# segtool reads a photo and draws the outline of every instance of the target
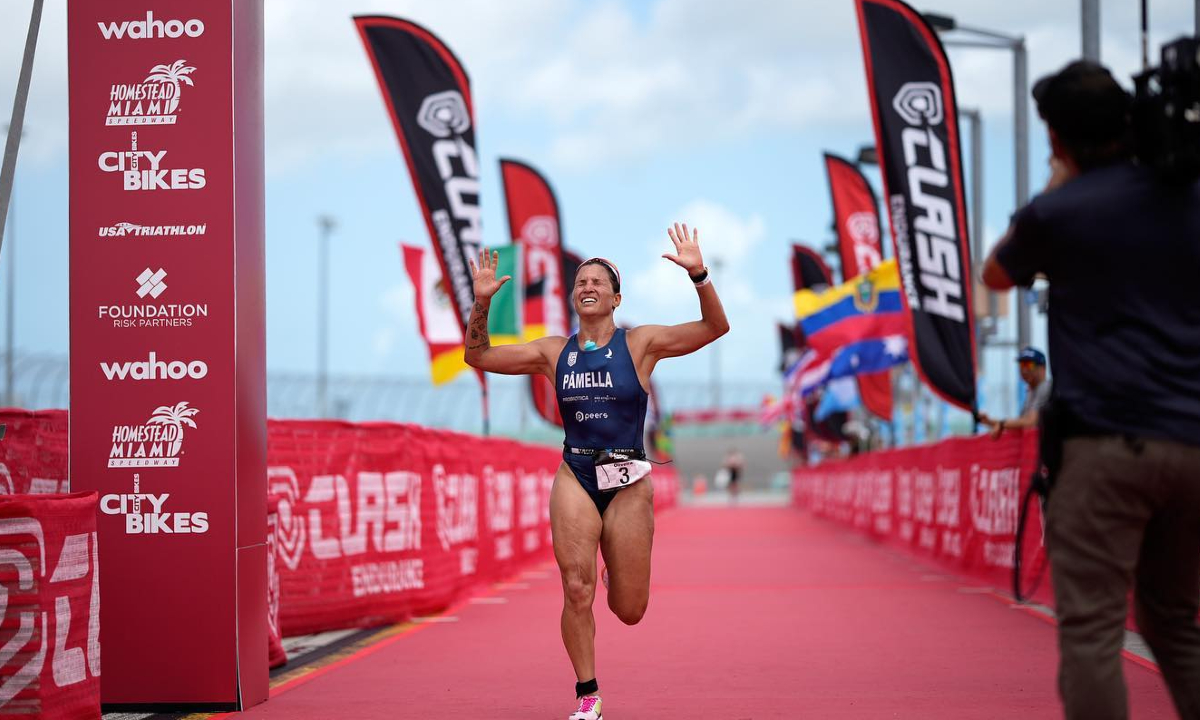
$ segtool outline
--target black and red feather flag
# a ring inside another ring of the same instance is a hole
[[[974,334],[971,298],[971,265],[956,102],[949,62],[935,32],[915,10],[900,0],[856,0],[877,148],[900,273],[905,307],[911,318],[910,356],[917,370],[934,391],[948,401],[970,411],[976,409]]]
[[[834,218],[834,228],[837,238],[844,282],[867,273],[882,261],[881,235],[877,200],[866,178],[855,165],[840,157],[826,152],[824,158],[830,189]],[[865,408],[875,415],[890,422],[893,410],[893,400],[890,371],[857,375],[860,398]]]

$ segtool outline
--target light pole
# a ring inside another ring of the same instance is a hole
[[[712,358],[712,390],[713,406],[714,410],[719,409],[721,402],[720,375],[720,349],[721,343],[714,342],[709,345],[713,349]],[[715,279],[722,269],[723,263],[722,259],[718,257],[714,257],[711,262],[710,272]]]
[[[318,280],[318,318],[317,325],[318,331],[317,346],[317,406],[319,417],[324,418],[328,415],[327,393],[328,375],[328,332],[329,270],[329,242],[331,234],[336,227],[336,222],[331,216],[322,215],[317,218],[319,235]]]
[[[960,32],[974,35],[975,39],[950,38],[944,41],[945,46],[1009,50],[1013,51],[1014,91],[1014,127],[1015,203],[1018,208],[1024,206],[1029,201],[1029,166],[1028,157],[1029,135],[1028,112],[1028,78],[1027,53],[1024,36],[1015,36],[978,28],[960,25],[953,17],[931,13],[923,13],[923,17],[939,32]],[[1019,346],[1024,347],[1030,343],[1031,317],[1028,290],[1019,289],[1017,293],[1017,341]]]
[[[1081,0],[1081,50],[1083,59],[1099,63],[1100,59],[1100,0]]]

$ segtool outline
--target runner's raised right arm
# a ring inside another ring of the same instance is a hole
[[[553,378],[551,356],[561,350],[562,338],[551,337],[541,338],[528,343],[491,347],[488,326],[488,315],[492,297],[512,277],[507,275],[497,279],[495,275],[498,253],[490,254],[485,250],[480,253],[479,264],[470,261],[474,285],[475,298],[465,337],[465,360],[469,366],[488,372],[513,375],[527,374],[532,375],[541,374]]]

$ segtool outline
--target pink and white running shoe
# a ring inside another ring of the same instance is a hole
[[[601,697],[590,695],[580,698],[579,708],[576,712],[569,716],[568,720],[601,720],[602,716],[601,703]]]

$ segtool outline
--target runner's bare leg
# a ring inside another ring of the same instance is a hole
[[[584,682],[595,678],[595,623],[592,608],[596,586],[596,554],[601,535],[601,518],[593,501],[577,480],[565,462],[559,467],[552,489],[550,501],[551,521],[555,557],[559,567],[563,585],[564,603],[561,620],[561,630],[563,641],[579,681]]]
[[[649,597],[651,566],[651,555],[654,527],[652,478],[647,477],[631,486],[617,492],[604,515],[600,546],[609,575],[608,604],[613,613],[626,624],[635,625],[641,620],[647,608]]]

